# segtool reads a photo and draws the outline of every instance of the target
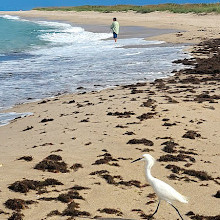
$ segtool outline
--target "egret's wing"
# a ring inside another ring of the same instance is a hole
[[[154,189],[159,198],[163,200],[171,202],[176,201],[183,202],[181,203],[186,203],[188,202],[186,198],[178,192],[172,187],[166,183],[158,179],[155,179],[152,186]]]

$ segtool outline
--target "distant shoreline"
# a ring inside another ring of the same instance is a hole
[[[49,7],[40,7],[34,8],[31,10],[48,11],[77,11],[75,12],[91,11],[105,13],[123,12],[127,12],[131,11],[139,13],[148,13],[157,11],[162,12],[166,11],[174,13],[194,13],[198,14],[207,13],[213,13],[220,14],[220,4],[218,3],[199,3],[195,4],[189,3],[184,4],[168,3],[164,3],[166,4],[146,5],[124,5],[124,4],[108,6],[100,5],[89,5],[77,6]]]

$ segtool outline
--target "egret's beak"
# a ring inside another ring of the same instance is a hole
[[[139,158],[131,162],[132,163],[142,160],[144,158]]]

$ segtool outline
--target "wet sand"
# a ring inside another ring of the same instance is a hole
[[[80,91],[75,94],[62,95],[36,102],[16,106],[9,111],[24,112],[34,112],[32,116],[16,119],[10,124],[0,128],[1,177],[0,186],[1,193],[0,214],[1,219],[36,219],[136,219],[147,219],[148,215],[152,214],[157,205],[157,198],[145,179],[144,174],[144,166],[142,162],[131,164],[130,162],[145,153],[151,154],[157,161],[152,170],[152,175],[168,183],[189,199],[189,204],[175,204],[185,219],[219,219],[219,162],[220,92],[219,40],[212,40],[191,49],[193,55],[198,58],[181,61],[190,66],[178,72],[172,77],[149,82],[130,85],[125,85],[100,91],[86,92]],[[163,201],[154,219],[177,219],[178,215],[169,204]],[[218,34],[213,27],[213,33]]]

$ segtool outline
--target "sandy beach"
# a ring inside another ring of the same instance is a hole
[[[97,28],[93,26],[101,26],[103,25],[108,27],[107,29],[109,32],[109,26],[111,23],[113,17],[117,17],[120,22],[121,27],[126,26],[133,26],[153,28],[164,29],[168,29],[179,30],[172,33],[160,33],[156,36],[148,37],[148,40],[161,40],[165,41],[169,43],[198,43],[204,40],[215,38],[217,38],[220,36],[219,23],[220,15],[212,14],[201,15],[191,14],[181,14],[165,12],[156,12],[143,14],[139,13],[129,12],[124,13],[120,12],[112,13],[86,12],[75,12],[71,11],[67,12],[57,11],[40,11],[32,10],[32,11],[0,12],[0,14],[4,14],[15,15],[23,17],[32,18],[39,18],[51,20],[55,20],[69,22],[76,24],[92,25],[92,30]],[[137,35],[139,33],[133,33]],[[148,33],[146,31],[146,36]]]
[[[219,173],[220,163],[219,137],[220,123],[220,83],[219,40],[212,40],[220,37],[219,22],[220,15],[204,15],[161,13],[157,12],[148,14],[122,13],[112,13],[104,14],[92,12],[53,12],[26,11],[22,12],[1,12],[1,14],[17,15],[34,19],[39,18],[51,20],[56,20],[91,26],[108,26],[113,16],[117,17],[120,22],[121,26],[132,26],[152,28],[179,30],[169,33],[153,36],[146,38],[153,40],[163,40],[169,43],[184,43],[197,44],[205,40],[210,40],[190,48],[191,54],[197,58],[181,61],[188,65],[186,69],[175,72],[175,76],[150,82],[119,86],[99,91],[86,92],[80,91],[75,94],[67,94],[45,99],[40,101],[18,105],[9,110],[16,112],[32,112],[33,115],[16,119],[9,124],[0,128],[0,177],[0,193],[1,197],[0,210],[0,219],[23,219],[28,220],[51,219],[122,219],[126,220],[145,219],[156,210],[158,200],[152,188],[144,178],[144,162],[131,164],[131,161],[140,157],[145,153],[151,154],[157,161],[152,170],[152,175],[166,182],[190,200],[188,204],[175,203],[184,219],[220,219],[219,192],[220,177]],[[158,212],[153,219],[179,219],[178,213],[167,203],[162,202]]]

